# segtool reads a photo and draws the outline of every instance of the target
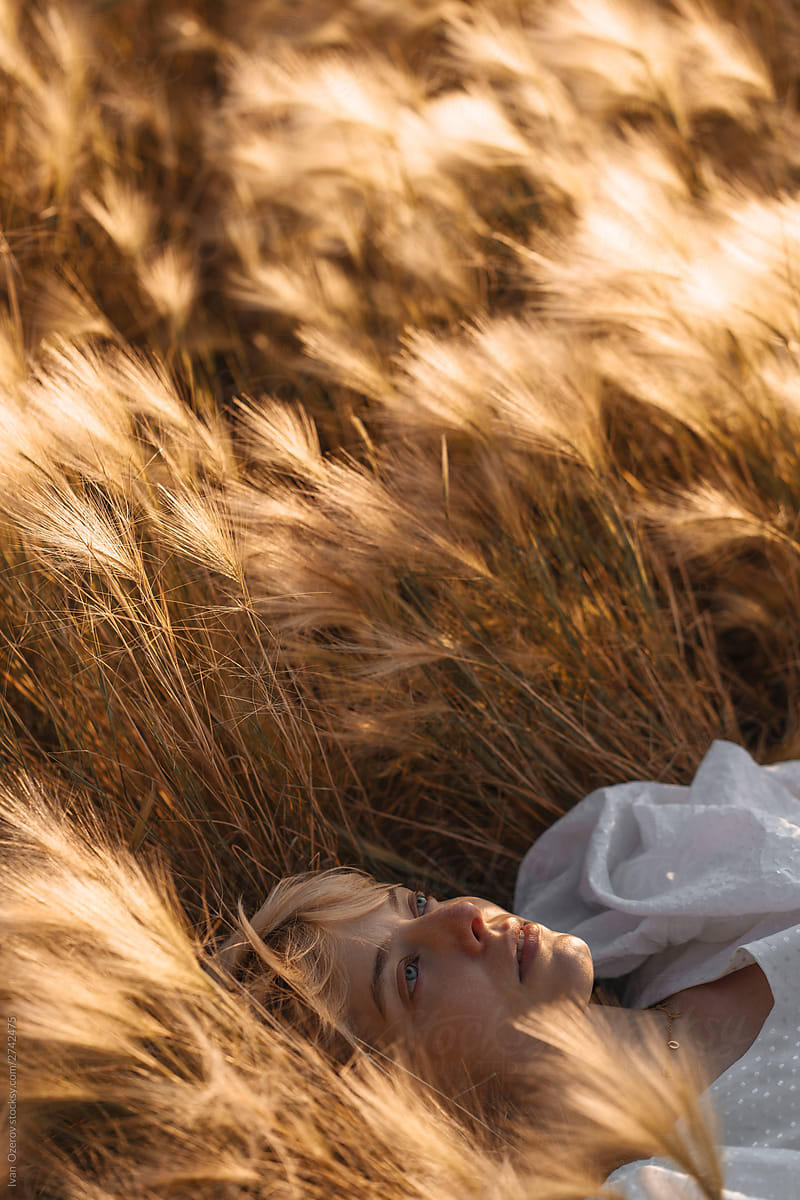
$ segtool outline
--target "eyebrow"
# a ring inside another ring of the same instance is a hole
[[[389,933],[383,940],[377,950],[373,968],[370,991],[374,1002],[383,1020],[387,1020],[382,999],[383,975],[393,934]],[[387,892],[387,898],[398,915],[400,911],[400,901],[397,894],[398,885]]]

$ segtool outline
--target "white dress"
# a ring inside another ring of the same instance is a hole
[[[591,948],[597,979],[625,977],[623,1003],[636,1009],[649,1006],[686,987],[713,980],[754,961],[763,968],[775,1002],[755,1042],[743,1056],[710,1085],[706,1093],[719,1115],[727,1200],[800,1200],[800,761],[759,767],[741,747],[721,741],[714,742],[688,788],[640,781],[596,790],[540,836],[520,865],[513,910],[525,918],[580,936]],[[698,1196],[682,1172],[663,1159],[623,1165],[608,1178],[633,1200]]]

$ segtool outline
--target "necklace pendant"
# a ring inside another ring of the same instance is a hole
[[[674,1051],[678,1049],[681,1043],[673,1039],[674,1040],[669,1040],[667,1044],[669,1049]]]

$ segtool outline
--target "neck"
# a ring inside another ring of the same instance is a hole
[[[680,1017],[675,1019],[671,1037],[681,1043],[676,1051],[667,1047],[669,1021],[664,1011],[652,1009],[629,1009],[613,1004],[590,1003],[569,1007],[566,1020],[560,1030],[556,1012],[553,1043],[556,1058],[538,1063],[536,1081],[543,1090],[531,1101],[543,1129],[546,1125],[547,1099],[553,1092],[557,1096],[558,1120],[562,1129],[574,1119],[584,1130],[588,1145],[595,1138],[592,1154],[600,1154],[606,1175],[624,1162],[664,1153],[676,1119],[690,1113],[690,1125],[698,1117],[692,1104],[711,1080],[700,1078],[701,1058],[681,1027]],[[567,1064],[559,1056],[566,1053]]]
[[[697,1048],[690,1049],[685,1031],[680,1029],[680,1016],[673,1023],[671,1037],[679,1042],[679,1047],[676,1051],[667,1046],[669,1025],[667,1014],[661,1009],[629,1009],[616,1005],[590,1004],[586,1010],[587,1020],[605,1037],[610,1037],[617,1042],[622,1054],[646,1042],[656,1056],[657,1064],[663,1072],[668,1072],[678,1064],[683,1065],[697,1053]]]

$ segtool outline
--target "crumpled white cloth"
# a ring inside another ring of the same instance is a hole
[[[524,918],[583,938],[592,952],[596,978],[626,977],[622,1001],[629,1007],[646,1007],[681,989],[715,979],[730,969],[733,948],[800,924],[800,761],[760,767],[743,748],[723,740],[712,743],[689,788],[644,781],[602,788],[590,794],[537,839],[519,866],[513,910]],[[800,1196],[800,1152],[740,1146],[722,1148],[727,1167],[725,1200],[798,1200]],[[634,1200],[645,1197],[693,1195],[684,1176],[669,1164],[653,1161],[623,1166],[611,1178]]]
[[[756,938],[800,922],[800,761],[760,767],[743,748],[729,742],[715,740],[688,788],[640,781],[598,789],[584,799],[538,838],[521,863],[515,888],[514,911],[520,916],[584,939],[591,949],[597,979],[629,975],[624,1001],[628,1007],[645,1007],[681,988],[714,978],[715,963],[724,961],[728,947],[753,930]]]

